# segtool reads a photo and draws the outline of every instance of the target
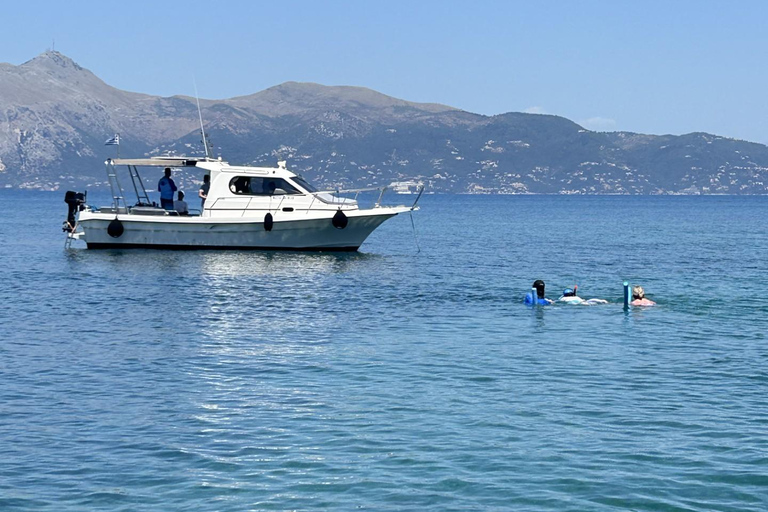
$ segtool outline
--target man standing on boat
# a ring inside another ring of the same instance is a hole
[[[166,210],[174,210],[174,192],[178,189],[171,177],[171,168],[165,167],[165,176],[158,181],[158,191],[160,192],[161,206]]]
[[[201,199],[201,213],[204,209],[204,205],[208,195],[210,188],[210,174],[205,174],[203,178],[203,183],[200,187],[199,192],[199,196]]]

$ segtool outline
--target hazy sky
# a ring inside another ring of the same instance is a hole
[[[116,88],[158,95],[194,94],[193,77],[202,98],[222,98],[250,94],[289,80],[333,85],[360,85],[409,101],[436,102],[488,115],[514,111],[550,113],[567,117],[591,129],[681,134],[699,130],[768,144],[768,1],[528,1],[285,1],[103,1],[42,2],[4,2],[0,16],[0,61],[19,65],[53,46]]]

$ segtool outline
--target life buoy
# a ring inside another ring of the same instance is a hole
[[[107,228],[107,232],[109,236],[115,238],[119,238],[124,232],[124,227],[121,221],[117,217],[110,222]]]
[[[265,216],[264,221],[264,230],[268,232],[272,230],[274,221],[273,222],[273,217],[271,213],[267,213]]]
[[[335,228],[340,229],[344,229],[348,224],[348,219],[346,215],[339,209],[333,217],[332,220],[332,224]]]

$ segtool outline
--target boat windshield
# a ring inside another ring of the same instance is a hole
[[[306,190],[307,192],[312,193],[316,192],[319,190],[317,188],[310,184],[302,177],[297,175],[297,176],[293,177],[292,180]]]

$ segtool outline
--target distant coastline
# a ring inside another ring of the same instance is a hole
[[[407,102],[366,88],[287,82],[251,95],[223,100],[201,100],[202,117],[215,154],[234,164],[273,166],[279,160],[286,160],[289,167],[324,188],[359,188],[418,181],[433,193],[505,194],[659,195],[744,195],[768,193],[768,146],[700,132],[681,135],[653,135],[625,132],[594,132],[559,116],[512,112],[488,117],[439,104]],[[103,161],[116,153],[103,142],[116,133],[121,133],[121,155],[137,157],[165,155],[199,156],[203,153],[196,100],[186,96],[160,97],[117,90],[58,51],[48,51],[21,65],[0,66],[0,92],[9,127],[0,133],[0,188],[56,190],[106,187]],[[201,177],[189,176],[190,184]]]

